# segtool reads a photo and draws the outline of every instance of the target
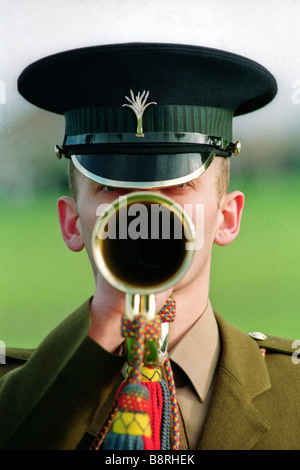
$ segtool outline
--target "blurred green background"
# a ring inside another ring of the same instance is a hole
[[[299,290],[300,268],[300,219],[299,174],[275,174],[262,177],[232,177],[231,189],[241,189],[247,196],[240,235],[232,245],[225,247],[215,247],[213,255],[210,297],[214,307],[229,321],[247,332],[255,330],[296,339],[300,337]],[[6,202],[1,207],[1,226],[0,239],[2,250],[2,267],[0,278],[1,287],[5,293],[0,310],[1,336],[7,346],[35,347],[52,328],[84,301],[89,296],[93,294],[93,279],[86,253],[73,253],[67,249],[61,237],[57,216],[56,199],[61,195],[58,191],[48,195],[22,201]]]

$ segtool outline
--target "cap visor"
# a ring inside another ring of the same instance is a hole
[[[72,162],[81,173],[93,181],[106,185],[123,188],[142,188],[165,187],[179,185],[192,180],[199,176],[208,168],[216,154],[213,152],[203,152],[195,154],[149,155],[146,157],[139,155],[112,154],[110,155],[71,155]]]

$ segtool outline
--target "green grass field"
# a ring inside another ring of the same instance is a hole
[[[243,217],[241,232],[237,240],[229,247],[215,247],[213,255],[210,297],[214,307],[229,321],[246,332],[256,330],[300,340],[300,199],[299,178],[295,176],[287,177],[270,176],[261,180],[235,180],[231,189],[242,189],[246,195],[246,206]],[[35,347],[51,329],[93,293],[93,279],[85,252],[73,253],[66,248],[62,240],[57,219],[56,200],[59,195],[51,194],[34,201],[4,202],[0,205],[1,217],[1,260],[0,289],[1,294],[0,317],[0,338],[8,346]]]

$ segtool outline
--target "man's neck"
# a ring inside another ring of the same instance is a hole
[[[176,310],[175,319],[170,328],[169,343],[169,350],[171,350],[184,335],[202,315],[206,308],[208,303],[208,285],[204,284],[202,286],[198,279],[195,279],[192,283],[173,293],[173,296],[176,301]]]

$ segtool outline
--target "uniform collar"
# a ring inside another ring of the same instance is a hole
[[[200,317],[192,327],[171,350],[169,355],[172,362],[179,366],[179,381],[181,382],[188,378],[192,384],[201,402],[204,402],[207,395],[218,363],[220,352],[220,341],[218,327],[212,307],[209,300],[207,306]],[[175,381],[178,374],[178,369],[175,365],[174,370]],[[195,361],[198,363],[195,368]]]

